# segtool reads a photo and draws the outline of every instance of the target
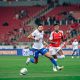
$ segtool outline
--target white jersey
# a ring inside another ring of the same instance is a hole
[[[76,41],[75,43],[75,40],[72,44],[73,50],[78,49],[78,42]]]
[[[40,49],[44,47],[43,42],[43,38],[44,32],[42,32],[44,31],[40,32],[38,30],[37,28],[33,33],[32,31],[32,36],[34,36],[36,40],[37,39],[40,41],[36,41],[35,39],[33,46],[32,47],[36,49]]]

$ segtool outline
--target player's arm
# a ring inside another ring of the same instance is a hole
[[[63,43],[64,42],[68,40],[63,37],[65,36],[62,36],[61,38]]]
[[[46,46],[48,46],[48,43],[44,41],[43,40],[43,44]]]
[[[53,41],[49,39],[49,42],[55,44],[57,43],[55,42],[53,42]]]
[[[65,39],[63,35],[62,38],[62,45],[67,45],[69,43],[70,39]]]
[[[54,40],[53,35],[53,31],[50,35],[49,40],[50,43],[56,44],[56,42],[53,42],[53,38]]]
[[[35,37],[36,35],[36,31],[32,32],[28,37],[28,38],[33,40],[37,42],[39,41],[39,38]]]
[[[34,35],[33,37],[31,33],[28,37],[29,39],[33,39],[34,40],[35,39]]]

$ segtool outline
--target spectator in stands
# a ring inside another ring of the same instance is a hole
[[[27,10],[20,10],[18,14],[19,15],[19,19],[21,19],[27,16],[28,17],[29,17],[28,14]]]
[[[19,32],[21,32],[21,34],[23,30],[22,26],[20,29],[19,27]]]
[[[75,18],[73,16],[73,12],[72,11],[68,13],[67,16],[68,21],[75,21]]]
[[[35,23],[35,24],[40,25],[41,23],[41,19],[40,18],[36,18]]]
[[[57,6],[59,6],[59,0],[52,0],[54,1],[54,5]]]
[[[26,32],[24,26],[23,29],[23,34],[27,33]]]
[[[73,38],[75,35],[77,35],[77,33],[78,23],[74,22],[75,23],[71,22],[71,29],[72,27],[71,34]]]
[[[13,46],[13,49],[16,49],[17,48],[15,43]]]
[[[54,0],[47,0],[47,4],[49,5],[49,8],[54,7]]]
[[[19,14],[17,14],[15,15],[16,19],[19,19]]]
[[[52,18],[52,24],[55,24],[56,18],[55,20],[55,16],[53,17]]]
[[[50,26],[51,24],[50,25],[51,20],[50,22],[50,17],[48,17],[47,20],[48,25]]]
[[[42,16],[41,19],[42,24],[45,25],[45,23],[46,17],[44,16]]]
[[[50,17],[50,25],[53,25],[54,24],[54,20],[55,18],[54,17]]]
[[[67,6],[71,4],[72,3],[63,2],[63,6]]]
[[[71,33],[71,37],[75,37],[73,36],[77,35],[77,31],[74,29],[72,29],[70,33]]]

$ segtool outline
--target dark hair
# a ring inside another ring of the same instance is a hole
[[[42,24],[37,25],[40,26],[42,26]]]
[[[54,24],[54,26],[60,25],[58,24]]]

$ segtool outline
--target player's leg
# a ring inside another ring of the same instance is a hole
[[[48,50],[44,48],[39,51],[43,54],[41,55],[43,55],[48,58],[50,59],[50,60],[55,66],[58,70],[60,70],[64,67],[59,67],[57,63],[51,55],[49,51],[46,51]]]
[[[61,48],[57,53],[58,54],[58,58],[65,58],[65,54],[64,56],[63,52]]]
[[[78,49],[79,51],[79,57],[80,55],[80,49]]]
[[[27,54],[27,58],[26,62],[27,64],[30,60],[30,50],[25,54]]]
[[[73,58],[74,58],[75,50],[73,50],[72,57]]]
[[[50,53],[53,57],[56,62],[57,60],[56,49],[52,47],[49,47],[49,51]],[[56,66],[55,67],[53,63],[53,71],[57,71]]]
[[[77,49],[76,52],[77,58],[79,58],[79,49]]]
[[[56,62],[57,60],[57,54],[55,53],[57,53],[55,48],[51,47],[49,47],[49,51],[50,53],[53,57]]]
[[[34,60],[32,57],[30,60],[31,62],[37,64],[38,63],[39,51],[40,50],[36,50],[34,53]]]
[[[34,58],[31,58],[27,59],[26,64],[28,64],[30,62],[37,64],[38,62],[39,51],[36,49],[34,49]]]
[[[55,61],[57,61],[57,54],[53,55],[52,55]]]
[[[27,57],[26,63],[27,65],[30,61],[30,57]]]
[[[54,65],[55,67],[52,68],[54,69],[52,70],[57,71],[56,69],[60,70],[63,69],[63,65],[62,67],[59,67],[57,61],[56,62],[52,56],[51,56],[49,52],[48,52],[44,54],[47,58],[49,58]]]

